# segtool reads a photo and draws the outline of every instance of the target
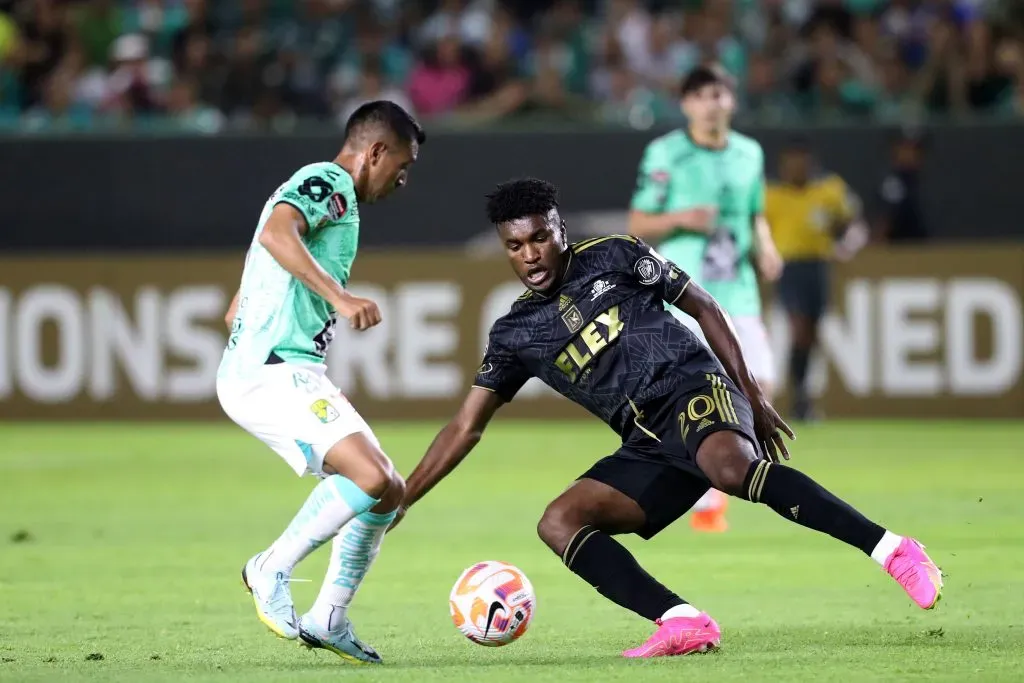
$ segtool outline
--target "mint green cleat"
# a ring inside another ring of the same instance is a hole
[[[298,628],[300,643],[311,649],[324,649],[332,652],[348,662],[356,664],[382,664],[382,659],[374,649],[357,638],[347,617],[341,629],[330,631],[323,629],[314,623],[309,614],[300,617]]]

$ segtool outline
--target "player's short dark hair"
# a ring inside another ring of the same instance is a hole
[[[491,192],[486,195],[488,220],[495,225],[532,215],[546,215],[553,209],[558,208],[558,192],[556,187],[549,182],[534,178],[522,178],[501,183]]]
[[[723,68],[718,65],[699,65],[686,74],[681,81],[679,91],[680,97],[685,97],[698,91],[706,85],[721,85],[735,91],[735,79]]]
[[[346,123],[344,136],[346,141],[363,131],[372,127],[379,127],[391,132],[397,137],[410,143],[414,141],[421,145],[425,142],[426,136],[424,130],[415,118],[399,105],[391,101],[385,100],[376,100],[364,104],[354,111]]]

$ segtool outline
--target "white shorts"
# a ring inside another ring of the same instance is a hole
[[[737,333],[744,359],[751,373],[758,382],[774,385],[776,377],[774,358],[766,328],[760,316],[730,317]],[[673,315],[691,330],[710,349],[702,330],[695,319],[683,312],[672,310]]]
[[[379,442],[366,422],[326,376],[324,366],[280,363],[257,367],[248,378],[217,378],[217,395],[223,410],[233,421],[277,452],[300,477],[308,473],[323,477],[323,461],[328,450],[341,440],[355,433],[363,433],[379,448]]]

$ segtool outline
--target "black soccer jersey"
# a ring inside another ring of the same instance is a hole
[[[633,426],[636,407],[648,405],[662,397],[706,383],[706,373],[725,375],[723,368],[698,338],[664,308],[681,297],[691,277],[635,237],[616,235],[588,240],[572,245],[563,281],[550,296],[527,290],[491,328],[488,347],[473,385],[496,392],[503,399],[509,402],[528,379],[535,376],[567,398],[583,406],[621,435]]]

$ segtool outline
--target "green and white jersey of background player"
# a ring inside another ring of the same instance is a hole
[[[761,318],[761,306],[757,276],[751,258],[755,237],[754,216],[764,212],[764,155],[760,144],[751,138],[732,131],[723,149],[709,149],[694,142],[685,130],[677,130],[651,141],[643,156],[631,205],[633,210],[654,214],[668,213],[709,206],[717,207],[717,223],[712,235],[676,229],[657,244],[658,251],[666,258],[676,263],[713,296],[729,314],[736,328],[747,363],[757,380],[771,383],[774,379],[774,362],[766,331]],[[670,307],[673,314],[704,340],[698,324],[690,316]]]
[[[222,406],[230,418],[278,452],[298,474],[322,474],[323,457],[331,446],[352,433],[364,432],[376,443],[368,426],[326,376],[325,355],[334,335],[336,313],[328,303],[285,270],[258,240],[275,207],[283,202],[297,209],[309,228],[302,240],[318,264],[343,285],[347,283],[358,245],[359,215],[353,180],[346,170],[331,162],[320,162],[302,167],[275,191],[266,202],[246,258],[240,286],[238,307],[217,374],[217,393]]]

